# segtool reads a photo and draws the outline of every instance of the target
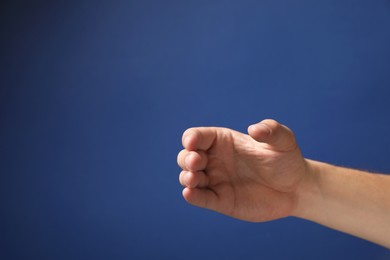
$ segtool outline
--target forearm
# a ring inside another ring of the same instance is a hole
[[[331,228],[357,236],[390,248],[390,176],[369,173],[335,166],[310,160],[306,160],[308,168],[308,174],[306,179],[302,183],[298,191],[297,207],[293,214],[298,217],[313,221]]]

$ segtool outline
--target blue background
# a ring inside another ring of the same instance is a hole
[[[372,243],[302,220],[291,218],[256,224],[243,222],[209,211],[187,205],[181,195],[176,156],[181,147],[181,134],[187,127],[203,125],[225,126],[244,132],[248,125],[266,118],[275,118],[293,129],[306,157],[346,166],[381,172],[390,172],[390,0],[345,0],[167,1],[24,1],[2,1],[0,11],[1,32],[0,85],[0,259],[389,259],[389,251]]]

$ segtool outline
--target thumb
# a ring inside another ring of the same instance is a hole
[[[295,137],[292,131],[287,127],[281,124],[274,120],[270,119],[267,119],[255,124],[248,127],[248,132],[251,137],[257,141],[269,144],[271,146],[276,150],[280,151],[284,151],[284,152],[293,150],[297,145]]]

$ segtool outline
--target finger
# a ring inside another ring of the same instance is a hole
[[[216,210],[217,208],[219,199],[215,192],[211,190],[206,188],[207,189],[190,188],[186,187],[188,188],[184,188],[182,193],[184,198],[189,204],[194,205],[200,207],[207,208],[212,210]]]
[[[186,187],[193,188],[197,187],[198,188],[204,188],[208,186],[209,182],[209,177],[203,172],[202,171],[196,172],[182,171],[179,176],[179,178],[180,184]]]
[[[189,151],[185,157],[185,165],[187,169],[194,172],[203,170],[206,168],[208,160],[206,153],[202,151]]]
[[[207,150],[211,147],[215,140],[217,135],[216,129],[212,127],[200,127],[196,128],[191,128],[186,130],[183,134],[182,141],[183,147],[191,151],[200,150]]]
[[[182,168],[184,170],[189,170],[186,168],[185,161],[186,156],[188,153],[189,152],[185,149],[181,150],[178,154],[177,159],[177,163],[181,169]]]
[[[267,119],[255,124],[248,127],[248,132],[250,136],[254,139],[259,142],[267,143],[275,149],[281,151],[289,151],[293,149],[297,146],[295,138],[293,132],[287,127],[281,124],[274,120],[270,119]]]
[[[204,170],[206,167],[208,160],[206,153],[202,151],[188,151],[184,149],[178,155],[177,162],[178,160],[178,165],[183,169],[195,172],[198,171]]]

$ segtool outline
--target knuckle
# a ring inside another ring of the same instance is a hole
[[[186,156],[185,156],[187,152],[184,148],[183,150],[180,151],[177,157],[177,164],[182,168],[184,168],[185,167],[184,160]]]
[[[182,171],[179,176],[179,183],[184,186],[185,186],[184,181],[184,171]]]

